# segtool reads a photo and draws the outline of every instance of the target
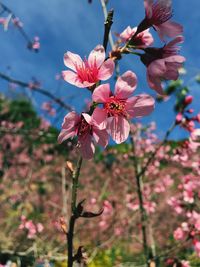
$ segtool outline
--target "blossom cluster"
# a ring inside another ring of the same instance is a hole
[[[83,157],[88,159],[92,158],[95,150],[94,142],[99,145],[105,148],[108,144],[110,135],[118,145],[128,139],[130,131],[130,119],[141,117],[148,115],[153,111],[155,102],[153,97],[145,93],[135,96],[131,96],[137,87],[137,77],[135,73],[130,70],[118,77],[115,85],[114,92],[110,89],[110,83],[100,83],[109,79],[113,74],[115,66],[115,60],[121,59],[122,55],[131,53],[136,50],[141,50],[145,53],[139,55],[141,60],[147,68],[147,80],[150,88],[154,90],[159,94],[164,94],[162,80],[174,80],[178,79],[179,74],[178,70],[186,59],[178,54],[179,50],[178,44],[183,43],[182,30],[182,26],[170,20],[172,16],[171,1],[151,0],[144,0],[145,12],[145,19],[136,27],[132,28],[129,26],[120,34],[113,50],[109,53],[109,57],[106,58],[105,48],[101,45],[97,45],[83,61],[79,55],[68,51],[64,56],[64,65],[70,69],[62,72],[62,76],[65,81],[80,88],[86,88],[91,91],[92,97],[91,105],[88,112],[78,114],[74,111],[67,114],[64,119],[61,132],[58,138],[60,143],[70,138],[77,137],[77,143]],[[150,47],[154,40],[149,30],[152,26],[157,31],[161,40],[165,42],[164,46],[160,48]],[[166,37],[175,38],[166,44]],[[122,46],[123,42],[126,45]]]
[[[40,223],[34,224],[32,220],[27,220],[27,219],[23,214],[21,217],[21,224],[19,225],[19,229],[21,230],[25,229],[27,232],[27,237],[28,239],[32,239],[36,237],[37,234],[42,232],[44,228],[42,224]]]

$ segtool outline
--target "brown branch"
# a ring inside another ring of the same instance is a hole
[[[114,10],[110,10],[108,13],[107,18],[104,24],[105,25],[104,36],[103,44],[105,51],[107,50],[108,40],[109,40],[110,30],[113,23],[113,20]]]
[[[69,111],[72,111],[72,107],[68,105],[59,98],[54,96],[51,92],[50,94],[50,90],[46,90],[46,89],[34,86],[30,88],[30,84],[19,80],[14,79],[8,76],[3,73],[0,72],[0,78],[7,81],[8,82],[18,85],[25,88],[29,88],[29,89],[46,96],[62,107]]]

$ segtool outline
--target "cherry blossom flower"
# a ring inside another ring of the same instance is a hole
[[[199,258],[200,256],[200,241],[196,240],[193,241],[194,245],[194,248],[196,253]]]
[[[144,0],[145,12],[146,15],[144,20],[139,24],[138,28],[137,33],[139,33],[151,27],[152,27],[157,31],[160,38],[160,39],[164,41],[164,37],[166,36],[171,38],[175,37],[183,32],[183,27],[179,24],[170,20],[172,16],[172,13],[171,0]]]
[[[102,146],[102,147],[106,147],[108,143],[108,135],[106,130],[101,128],[102,129],[99,128],[98,117],[95,110],[92,115],[91,117],[89,114],[83,113],[79,116],[76,112],[72,111],[65,116],[61,132],[58,137],[58,142],[61,143],[71,137],[78,136],[78,144],[80,148],[82,156],[87,159],[88,159],[92,158],[94,153],[95,149],[93,142],[93,137],[97,144],[98,144]]]
[[[38,223],[35,225],[32,220],[27,220],[27,219],[23,214],[21,217],[21,225],[20,223],[19,228],[20,230],[25,229],[27,230],[27,237],[28,239],[32,239],[35,238],[37,233],[41,233],[42,232],[44,228],[42,224],[40,223]]]
[[[97,45],[91,52],[88,58],[89,59],[86,59],[82,60],[79,55],[72,53],[68,51],[68,52],[64,54],[64,65],[72,70],[67,70],[62,72],[64,80],[78,87],[82,88],[89,87],[95,84],[100,80],[105,80],[109,79],[112,75],[114,70],[114,63],[112,59],[109,59],[105,60],[105,51],[103,46],[101,45]]]
[[[191,267],[190,263],[189,262],[189,261],[182,260],[181,263],[181,267]]]
[[[154,40],[150,32],[149,33],[149,29],[146,30],[138,34],[135,37],[131,42],[130,44],[137,47],[138,48],[144,48],[150,46],[154,41]],[[137,31],[137,27],[132,28],[129,26],[119,35],[121,43],[122,42],[128,42],[131,38],[136,32]]]
[[[196,151],[200,146],[200,129],[196,129],[192,131],[190,136],[189,143],[190,148],[194,151]]]
[[[48,102],[43,102],[42,107],[41,108],[45,111],[46,111],[48,115],[53,116],[55,116],[56,112],[56,111],[53,107],[51,102],[50,101]]]
[[[40,43],[39,38],[40,37],[36,36],[35,35],[34,40],[32,44],[32,49],[36,51],[37,52],[40,48]]]
[[[36,223],[38,224],[36,225],[38,233],[40,233],[44,230],[44,226],[40,223]]]
[[[174,239],[179,240],[183,240],[185,236],[183,229],[180,227],[178,227],[174,232],[173,237],[174,235]]]
[[[178,55],[180,48],[175,45],[182,43],[183,39],[182,35],[177,37],[166,45],[161,48],[147,48],[145,49],[145,53],[141,57],[142,62],[147,66],[147,79],[149,86],[159,94],[164,94],[163,90],[162,81],[163,80],[177,80],[179,76],[179,74],[178,70],[182,65],[185,60],[186,59],[182,56]]]
[[[167,202],[169,206],[170,204],[171,208],[172,206],[174,210],[177,214],[181,214],[183,211],[183,207],[182,209],[181,204],[180,199],[179,201],[176,197],[172,197],[168,199]]]
[[[137,83],[137,79],[135,74],[131,71],[127,71],[120,77],[118,79],[115,86],[115,95],[111,92],[109,84],[104,84],[97,87],[94,91],[92,97],[94,101],[103,105],[102,109],[98,107],[95,110],[100,122],[101,120],[101,127],[107,127],[107,131],[112,137],[115,142],[119,144],[125,141],[128,137],[130,130],[130,126],[128,120],[135,117],[142,117],[152,112],[154,108],[154,99],[150,96],[145,94],[137,95],[139,96],[130,97],[134,91],[136,87]]]

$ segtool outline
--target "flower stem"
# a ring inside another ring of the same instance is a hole
[[[100,1],[102,8],[104,16],[105,21],[104,26],[105,24],[104,37],[103,44],[105,51],[107,50],[108,40],[110,44],[110,45],[112,52],[115,48],[115,45],[113,39],[111,31],[110,31],[113,21],[114,10],[112,10],[108,11],[107,8],[106,3],[108,3],[104,0],[100,0]],[[118,62],[116,59],[115,64],[116,79],[117,78],[118,78],[120,74],[120,71]]]
[[[105,21],[105,27],[104,38],[103,45],[105,49],[106,52],[108,41],[109,40],[110,45],[113,50],[114,47],[114,43],[111,32],[110,31],[111,25],[112,27],[113,19],[113,15],[114,11],[112,10],[108,12],[107,9],[106,5],[105,0],[100,0],[102,7],[104,15]]]
[[[67,259],[68,265],[66,266],[70,267],[73,267],[74,258],[73,253],[73,246],[74,230],[76,218],[76,207],[77,195],[78,183],[80,172],[80,171],[82,164],[82,157],[80,156],[77,162],[76,168],[75,169],[72,174],[72,186],[71,205],[71,215],[69,223],[68,233],[67,234],[67,238],[68,260]]]

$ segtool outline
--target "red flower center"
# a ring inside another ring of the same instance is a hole
[[[91,65],[91,64],[89,65],[88,61],[85,59],[81,66],[79,65],[76,66],[76,71],[78,76],[81,81],[81,82],[85,82],[85,81],[90,83],[94,83],[98,82],[98,76],[99,70],[97,66],[96,61]]]
[[[81,119],[81,120],[78,130],[78,134],[76,134],[80,137],[82,137],[86,134],[91,132],[92,130],[91,124],[90,126],[84,118],[83,116]]]
[[[104,107],[109,115],[112,116],[117,116],[122,115],[120,116],[125,116],[125,101],[117,99],[117,98],[113,96],[105,103]]]

